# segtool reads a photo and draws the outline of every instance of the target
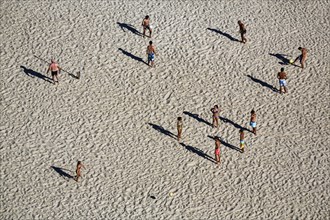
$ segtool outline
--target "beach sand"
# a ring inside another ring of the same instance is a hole
[[[73,1],[19,1],[3,0],[0,4],[1,73],[0,86],[1,113],[0,168],[1,178],[0,219],[291,219],[330,219],[330,196],[329,111],[330,96],[329,57],[329,1],[263,1],[259,0],[215,1],[129,1]],[[154,29],[152,40],[158,51],[154,69],[146,65],[146,48],[150,39],[141,37],[141,21],[148,14]],[[249,118],[252,108],[257,112],[258,135],[245,131],[246,148],[244,153],[239,152],[239,127],[250,129]],[[46,72],[50,58],[55,58],[63,69],[58,86],[53,85]],[[293,59],[299,55],[298,47],[308,48],[307,68],[303,69],[283,63],[283,59]],[[277,74],[282,66],[288,74],[288,94],[279,95]],[[222,137],[220,166],[214,165],[214,135]],[[218,131],[209,125],[212,121],[211,108],[217,103],[220,107],[220,127]],[[247,29],[247,44],[239,43],[238,20],[242,20]],[[176,118],[183,116],[183,139],[181,144],[176,141]],[[86,166],[78,183],[73,180],[77,159]],[[82,75],[77,79],[78,71]]]

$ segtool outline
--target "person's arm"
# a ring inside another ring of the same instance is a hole
[[[48,74],[50,70],[50,66],[49,66],[47,71],[47,75]]]

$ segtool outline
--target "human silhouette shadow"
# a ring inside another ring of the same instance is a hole
[[[253,81],[260,84],[261,85],[270,89],[274,92],[278,92],[277,93],[279,92],[278,89],[267,83],[263,81],[253,77],[251,75],[247,75],[247,77],[248,77]]]
[[[72,74],[74,73],[69,72],[62,68],[61,67],[61,71],[68,73],[68,75],[76,79],[80,79],[80,70],[77,74],[77,75]],[[49,66],[50,63],[46,61],[46,60],[39,57],[35,55],[33,56],[42,61],[43,61],[43,62],[48,64]]]
[[[133,25],[124,23],[117,22],[117,23],[124,32],[126,32],[125,29],[126,29],[134,34],[139,35],[137,36],[142,36],[142,33],[141,33],[136,29],[135,28]]]
[[[132,54],[126,51],[121,48],[117,49],[119,50],[125,55],[129,57],[130,57],[135,60],[143,63],[147,65],[149,64],[147,63],[143,60],[143,59]]]
[[[55,172],[56,171],[61,177],[71,179],[74,177],[66,172],[64,171],[71,171],[66,169],[53,166],[51,166],[52,170],[53,168]]]
[[[173,138],[177,137],[171,132],[158,125],[151,123],[147,123],[153,128],[159,132],[164,134],[172,138]]]
[[[205,123],[206,124],[212,127],[214,126],[209,122],[205,120],[202,118],[200,118],[198,114],[195,114],[185,111],[182,113],[185,114],[195,119],[199,122]]]
[[[218,136],[222,145],[223,145],[239,152],[243,152],[242,151],[241,149],[226,142],[220,137]],[[215,140],[215,137],[208,135],[208,137],[214,140]]]
[[[282,61],[278,63],[282,65],[286,65],[290,64],[289,61],[289,59],[285,57],[289,55],[284,54],[280,54],[276,53],[278,54],[269,53],[269,55],[273,56],[279,59],[280,60]]]
[[[53,80],[50,78],[42,74],[31,69],[29,69],[24,66],[20,66],[20,68],[23,68],[24,73],[29,76],[33,78],[33,77],[37,77],[50,83],[53,83]]]
[[[239,40],[235,38],[229,34],[221,31],[217,29],[209,28],[206,29],[217,33],[224,36],[225,38],[226,36],[229,40],[238,42]]]
[[[251,132],[253,132],[248,129],[244,127],[243,127],[240,125],[234,122],[227,118],[219,116],[221,117],[218,118],[221,118],[219,119],[225,123],[228,123],[232,124],[235,128],[239,128],[238,129],[247,131]]]
[[[214,158],[211,157],[205,153],[201,150],[195,147],[187,145],[183,143],[181,143],[179,144],[187,149],[185,150],[187,150],[198,155],[199,156],[203,157],[203,158],[208,160],[214,163],[216,163],[216,160],[215,162]]]

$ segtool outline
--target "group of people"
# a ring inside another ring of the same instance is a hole
[[[286,81],[287,79],[287,75],[285,71],[284,73],[284,68],[281,69],[277,76],[279,80],[280,88],[279,90],[281,94],[287,93],[287,85]],[[290,59],[290,64],[295,64],[299,59],[301,68],[304,68],[307,57],[307,49],[300,47],[298,49],[301,53],[294,61]],[[213,113],[212,120],[212,125],[215,129],[219,127],[219,114],[220,110],[218,105],[216,105],[211,109],[212,115]],[[214,138],[215,142],[215,152],[214,150],[215,157],[216,164],[220,164],[220,149],[221,141],[219,137],[215,136]],[[256,135],[257,133],[256,113],[254,109],[252,109],[250,119],[250,125],[252,128],[252,133]],[[245,44],[247,41],[245,35],[247,32],[244,24],[239,20],[238,22],[241,38],[240,42]],[[178,133],[177,138],[179,142],[182,137],[182,133],[183,125],[182,117],[178,117],[177,122],[177,131]],[[239,133],[240,145],[240,149],[242,153],[244,152],[245,144],[244,136],[245,138],[244,130],[240,128]]]
[[[211,109],[212,115],[212,127],[215,128],[219,128],[219,118],[220,118],[219,114],[220,110],[218,105],[216,105]],[[215,160],[217,164],[220,164],[220,148],[221,142],[220,137],[216,136],[214,137],[215,143]],[[257,135],[257,126],[256,119],[257,121],[256,113],[254,109],[251,110],[250,121],[250,126],[252,127],[252,131],[251,132],[255,135]],[[180,141],[182,137],[183,125],[183,121],[182,117],[178,117],[177,120],[177,139],[180,143]],[[239,132],[240,136],[240,147],[241,153],[244,153],[245,143],[244,136],[245,138],[244,130],[240,128]]]
[[[59,76],[61,68],[55,60],[51,58],[51,62],[48,68],[47,73],[51,72],[52,78],[54,84],[59,83]],[[279,90],[281,94],[287,93],[287,85],[286,81],[288,76],[282,67],[277,76],[279,80],[280,88]],[[146,51],[147,55],[148,64],[150,67],[154,67],[155,56],[156,54],[156,49],[152,41],[150,41]],[[150,23],[150,16],[146,15],[142,22],[143,32],[143,36],[151,38],[152,34],[152,29]],[[295,64],[299,60],[302,68],[304,68],[307,57],[307,49],[300,47],[297,49],[301,51],[301,55],[299,56],[293,61],[290,60],[290,64]],[[212,115],[213,113],[212,119],[213,123],[212,124],[214,128],[219,128],[219,114],[220,110],[217,104],[211,109]],[[221,142],[220,138],[216,136],[215,138],[215,160],[217,164],[220,164],[220,148]],[[245,26],[242,21],[238,21],[239,28],[239,32],[241,36],[240,42],[244,44],[247,42],[245,35],[247,32]],[[177,138],[180,143],[181,137],[182,139],[183,121],[182,117],[177,117]],[[256,112],[252,108],[250,120],[250,125],[252,128],[252,133],[256,134]],[[242,154],[244,151],[245,143],[244,138],[245,134],[243,129],[240,129],[239,133],[240,135],[240,147]],[[78,160],[76,170],[76,175],[74,178],[77,182],[81,174],[81,169],[85,166]],[[147,29],[149,31],[149,35],[147,36],[146,33]]]

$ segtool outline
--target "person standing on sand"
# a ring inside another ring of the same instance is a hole
[[[239,31],[241,35],[241,41],[239,41],[245,44],[247,41],[247,40],[244,35],[246,34],[246,29],[244,24],[239,20],[238,23],[239,27]]]
[[[250,126],[252,127],[252,131],[256,136],[256,111],[255,113],[254,109],[252,109],[251,113]]]
[[[183,124],[182,117],[178,117],[177,120],[177,131],[178,133],[177,138],[179,142],[180,142],[180,141],[182,134]]]
[[[57,82],[58,83],[59,83],[58,80],[59,82],[58,76],[60,73],[61,67],[56,63],[54,59],[51,59],[51,62],[47,71],[47,75],[48,74],[50,70],[51,72],[51,73],[54,84]],[[56,81],[55,80],[56,77]]]
[[[221,143],[219,137],[215,137],[215,159],[217,164],[219,165],[220,163],[220,145]]]
[[[219,122],[219,110],[220,112],[218,105],[215,105],[211,110],[211,111],[213,114],[212,119],[213,123],[212,123],[214,128],[218,128]]]
[[[147,52],[146,52],[148,56],[148,64],[151,68],[152,67],[154,66],[155,54],[156,56],[155,46],[154,46],[152,41],[149,41],[149,44],[147,48]],[[151,62],[151,66],[150,64]]]
[[[287,87],[286,89],[287,83],[286,84],[287,75],[284,71],[284,68],[281,68],[281,72],[279,72],[277,77],[279,80],[280,87],[279,91],[280,89],[280,94],[283,94],[282,90],[283,91],[284,89],[284,93],[287,93]]]
[[[148,28],[149,34],[149,38],[151,38],[152,30],[150,24],[150,19],[148,15],[146,16],[145,17],[142,22],[143,30],[143,37],[147,36],[145,34],[145,33]]]
[[[300,50],[302,54],[295,59],[293,63],[295,63],[298,59],[300,60],[301,68],[304,68],[305,67],[305,63],[307,58],[307,49],[305,48],[299,47],[298,50]]]
[[[240,147],[242,154],[244,151],[245,144],[244,139],[244,133],[243,129],[240,129],[239,134],[240,132]]]
[[[85,168],[83,164],[82,165],[81,161],[78,161],[77,164],[76,171],[76,175],[74,179],[78,182],[79,177],[81,177],[81,168]]]

